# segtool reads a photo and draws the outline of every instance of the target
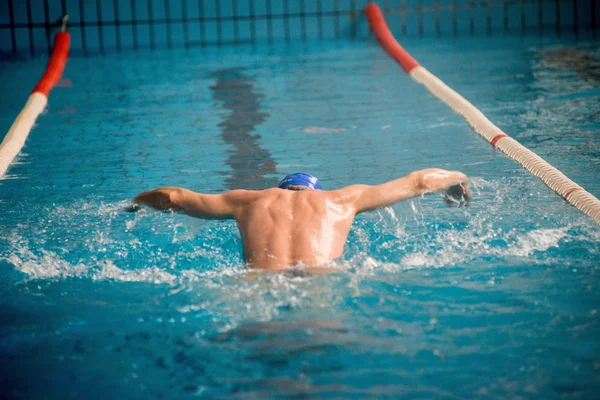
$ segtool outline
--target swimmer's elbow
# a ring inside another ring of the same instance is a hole
[[[169,210],[178,212],[180,211],[184,211],[185,207],[184,208],[185,200],[185,193],[184,189],[178,188],[168,188],[168,193],[167,191],[168,198]]]
[[[414,171],[408,174],[407,177],[411,183],[410,187],[411,187],[414,192],[413,195],[419,195],[425,193],[427,189],[427,187],[423,178],[423,170],[419,171]]]
[[[194,217],[206,219],[223,219],[232,218],[232,208],[224,195],[220,194],[216,195],[210,194],[197,193],[183,188],[172,188],[169,192],[169,197],[170,209],[175,212],[180,212]]]

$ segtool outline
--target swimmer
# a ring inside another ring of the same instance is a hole
[[[286,176],[277,187],[263,190],[234,190],[220,194],[203,194],[181,188],[165,187],[139,194],[128,211],[135,211],[143,204],[159,210],[184,213],[194,217],[209,219],[235,219],[242,238],[245,261],[250,268],[269,270],[279,270],[298,265],[317,267],[327,263],[341,256],[352,224],[356,214],[388,206],[400,201],[427,193],[446,191],[444,198],[448,204],[463,205],[470,199],[466,175],[460,172],[437,169],[427,169],[412,172],[402,178],[377,185],[353,185],[330,191],[323,190],[317,178],[304,173],[297,173]]]

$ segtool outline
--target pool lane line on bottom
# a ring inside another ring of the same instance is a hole
[[[389,29],[379,7],[373,3],[369,3],[364,10],[369,22],[371,29],[379,43],[391,58],[398,62],[402,67],[414,80],[425,85],[429,91],[464,117],[471,127],[495,147],[501,150],[510,157],[518,162],[534,175],[541,179],[545,184],[574,206],[594,219],[600,225],[600,201],[536,154],[525,147],[510,137],[494,124],[479,110],[459,94],[449,87],[442,81],[423,67],[407,52],[398,43]]]
[[[8,168],[16,156],[22,149],[29,134],[37,118],[43,111],[47,104],[49,93],[61,78],[68,56],[70,44],[70,36],[66,29],[66,21],[68,17],[66,15],[63,19],[63,25],[62,30],[56,33],[54,41],[54,47],[45,71],[30,95],[28,101],[11,126],[0,146],[0,178],[5,174]]]

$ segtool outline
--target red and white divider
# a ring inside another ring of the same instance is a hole
[[[60,79],[62,75],[67,59],[70,45],[70,36],[66,31],[63,21],[63,30],[57,33],[54,40],[54,47],[49,62],[43,75],[32,92],[25,106],[17,117],[0,145],[0,178],[4,175],[13,160],[22,148],[37,118],[42,112],[46,106],[49,93]]]
[[[492,144],[513,159],[517,161],[533,174],[538,177],[553,190],[577,208],[592,217],[600,225],[600,201],[595,197],[567,177],[540,157],[507,135],[499,128],[486,118],[485,115],[464,98],[423,67],[400,46],[389,29],[378,6],[370,2],[365,9],[370,26],[378,41],[391,58],[397,61],[412,78],[426,86],[429,90],[433,94],[463,116],[472,128]]]

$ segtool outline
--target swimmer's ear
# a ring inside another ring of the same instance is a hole
[[[470,191],[466,182],[454,185],[447,188],[444,194],[444,199],[445,203],[449,206],[464,207],[468,207],[472,197]]]

